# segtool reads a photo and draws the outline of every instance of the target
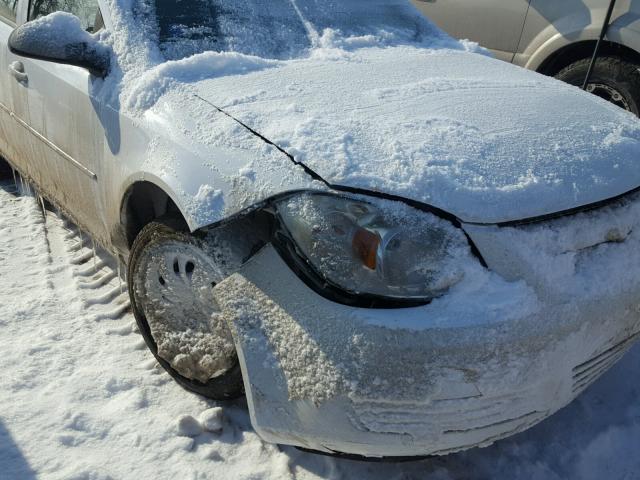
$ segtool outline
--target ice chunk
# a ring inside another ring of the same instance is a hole
[[[199,421],[190,415],[181,415],[177,420],[177,427],[178,435],[188,437],[195,437],[201,434],[203,430],[202,426]]]
[[[206,410],[200,415],[199,420],[204,430],[211,432],[220,432],[223,427],[223,409],[220,407],[217,407]]]

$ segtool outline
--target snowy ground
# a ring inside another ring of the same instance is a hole
[[[252,430],[244,402],[222,405],[224,418],[222,433],[205,432],[192,438],[179,435],[176,421],[183,415],[197,416],[217,405],[182,390],[157,366],[136,331],[132,315],[126,311],[127,300],[107,259],[93,258],[89,240],[80,238],[73,228],[49,211],[45,219],[35,198],[15,192],[12,180],[0,182],[0,367],[0,479],[211,479],[289,479],[342,478],[400,480],[419,479],[614,479],[639,479],[640,473],[640,346],[635,347],[625,358],[568,408],[527,432],[489,447],[446,457],[401,464],[364,463],[324,457],[263,443]]]

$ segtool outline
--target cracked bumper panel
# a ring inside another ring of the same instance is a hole
[[[463,322],[447,322],[452,306],[445,297],[423,307],[393,310],[366,310],[339,305],[315,294],[294,275],[270,245],[266,247],[236,274],[215,287],[216,296],[232,329],[243,371],[252,422],[257,432],[267,441],[319,450],[370,456],[402,456],[442,454],[487,444],[528,428],[567,404],[630,348],[640,327],[638,311],[639,283],[614,298],[609,293],[584,299],[580,303],[568,302],[525,308],[526,315],[517,315],[516,304],[527,301],[525,288],[512,290],[504,305],[476,303],[473,314],[462,309],[455,317],[470,316]],[[497,286],[490,284],[477,286],[491,295]]]

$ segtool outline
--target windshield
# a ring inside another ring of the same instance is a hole
[[[429,33],[437,32],[406,0],[172,0],[155,0],[156,14],[160,36],[160,47],[167,59],[178,59],[206,51],[231,51],[268,58],[286,59],[297,56],[312,47],[320,45],[327,36],[333,41],[354,41],[354,37],[379,37],[380,41],[394,39],[414,41]]]

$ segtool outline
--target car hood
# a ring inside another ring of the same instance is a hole
[[[640,186],[640,123],[635,117],[574,87],[479,54],[446,49],[433,50],[411,46],[364,48],[352,51],[326,49],[313,52],[309,58],[278,62],[252,72],[203,80],[193,85],[199,98],[219,108],[274,143],[331,184],[381,192],[428,204],[446,211],[469,223],[500,223],[551,214],[608,199]]]

